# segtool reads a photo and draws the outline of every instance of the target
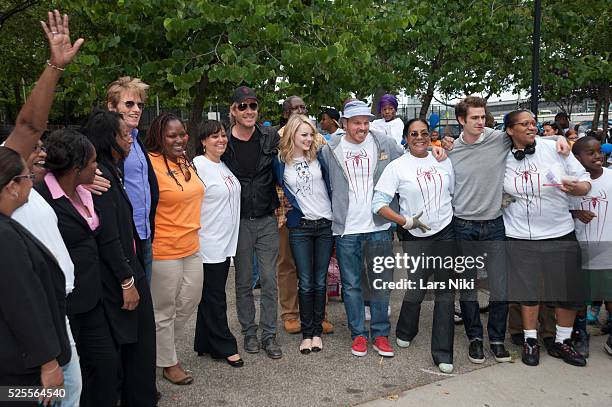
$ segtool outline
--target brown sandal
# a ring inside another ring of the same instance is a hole
[[[178,385],[189,385],[193,383],[193,377],[186,373],[185,372],[185,376],[182,379],[174,381],[168,376],[166,375],[166,371],[164,368],[163,373],[163,378],[167,380],[173,384]]]

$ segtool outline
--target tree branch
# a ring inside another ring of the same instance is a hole
[[[0,30],[2,29],[5,22],[11,17],[19,13],[24,11],[40,2],[40,0],[26,0],[21,3],[16,5],[11,9],[4,11],[0,13]]]

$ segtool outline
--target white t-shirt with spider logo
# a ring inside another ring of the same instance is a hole
[[[340,148],[342,149],[342,158],[341,162],[349,187],[349,205],[346,218],[344,234],[349,234],[368,233],[390,229],[391,223],[386,223],[377,227],[373,220],[373,215],[371,209],[374,186],[374,172],[377,162],[377,148],[372,137],[369,133],[365,140],[359,144],[354,144],[345,140],[346,136],[342,137]]]
[[[240,217],[240,208],[241,186],[239,181],[223,162],[216,163],[203,156],[198,156],[193,159],[193,163],[197,170],[198,175],[204,184],[206,189],[202,203],[200,215],[201,228],[199,230],[200,248],[199,252],[204,263],[220,263],[226,261],[227,257],[235,256],[237,245]]]
[[[299,157],[294,159],[289,163],[285,164],[284,179],[285,184],[294,196],[305,219],[312,220],[318,220],[324,218],[330,220],[332,219],[331,203],[326,188],[323,178],[320,164],[317,159],[309,162],[303,157]]]
[[[454,173],[450,159],[439,162],[429,153],[425,158],[418,158],[408,152],[387,165],[376,185],[375,189],[388,195],[393,196],[399,192],[401,213],[405,217],[415,216],[422,211],[421,221],[432,229],[424,233],[418,229],[408,230],[413,235],[419,237],[425,237],[434,235],[449,225],[453,218],[452,199],[454,188]]]
[[[595,217],[587,224],[582,223],[579,219],[575,219],[575,227],[577,239],[580,241],[583,252],[582,260],[584,269],[594,270],[607,269],[612,269],[612,206],[609,207],[609,202],[612,201],[612,170],[603,167],[603,172],[601,176],[596,179],[591,180],[592,188],[586,196],[573,198],[574,204],[574,209],[589,211],[595,214]]]
[[[518,239],[531,240],[538,240],[554,238],[563,236],[574,231],[574,222],[569,210],[573,208],[571,196],[560,190],[561,177],[568,175],[577,177],[579,181],[590,181],[589,175],[575,157],[571,154],[566,157],[556,152],[556,141],[540,139],[537,142],[534,154],[527,154],[523,160],[516,160],[511,151],[508,152],[504,182],[504,192],[510,194],[516,200],[502,210],[505,228],[506,236]]]

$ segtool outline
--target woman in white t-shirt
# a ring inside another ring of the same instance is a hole
[[[455,239],[451,199],[454,189],[454,174],[450,159],[438,162],[427,149],[430,145],[429,123],[419,118],[408,121],[404,135],[409,152],[387,165],[376,186],[372,206],[374,212],[396,223],[407,230],[403,244],[405,253],[414,256],[447,256],[452,254]],[[443,288],[440,284],[435,291],[434,320],[432,331],[431,351],[434,362],[443,373],[451,373],[453,368],[454,308],[454,291],[450,289],[448,279],[449,274],[447,270],[433,267],[429,269],[408,270],[408,281],[414,284],[406,290],[396,329],[396,343],[403,348],[407,348],[418,332],[421,304],[425,295],[427,281],[433,272],[435,283],[445,283]],[[396,213],[389,205],[395,194],[399,194],[401,213]]]
[[[288,212],[286,224],[289,230],[289,241],[298,274],[298,293],[301,328],[303,339],[299,348],[302,354],[321,351],[322,347],[322,324],[325,312],[327,272],[333,245],[331,226],[332,212],[328,188],[325,179],[327,175],[318,155],[319,141],[315,128],[307,116],[295,114],[291,116],[285,127],[284,136],[280,141],[278,157],[274,160],[274,169],[276,177],[292,207]]]
[[[225,152],[228,141],[223,125],[214,119],[202,124],[199,134],[199,141],[193,163],[206,189],[206,193],[202,202],[200,219],[201,227],[199,231],[200,247],[199,252],[203,262],[204,279],[201,302],[198,307],[194,347],[199,356],[207,353],[216,359],[224,359],[233,367],[243,367],[243,361],[238,353],[236,339],[229,329],[227,320],[226,285],[231,258],[236,252],[239,227],[241,186],[239,181],[221,160],[221,156]]]
[[[580,289],[581,284],[579,248],[574,231],[575,226],[570,212],[571,206],[570,195],[581,196],[590,190],[589,176],[573,155],[565,157],[556,152],[555,142],[541,138],[536,139],[537,131],[536,122],[531,111],[520,110],[509,113],[505,118],[506,132],[511,137],[513,145],[507,156],[504,180],[504,192],[512,196],[513,202],[503,210],[504,225],[508,241],[509,273],[508,300],[520,302],[525,342],[523,346],[522,361],[531,367],[539,364],[539,346],[537,340],[537,324],[540,301],[554,307],[557,322],[555,343],[548,348],[548,353],[572,365],[585,366],[586,360],[574,348],[570,337],[577,310],[581,308],[583,299]]]

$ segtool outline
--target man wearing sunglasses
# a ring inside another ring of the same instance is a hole
[[[260,323],[262,329],[261,344],[269,357],[275,359],[282,358],[282,351],[276,340],[277,303],[278,299],[276,269],[276,264],[279,248],[278,226],[274,211],[280,206],[275,187],[276,183],[273,175],[272,162],[276,154],[279,141],[278,131],[271,127],[262,127],[257,124],[258,114],[258,99],[253,90],[245,86],[240,86],[233,92],[230,113],[232,123],[228,146],[221,158],[241,183],[241,205],[240,224],[235,263],[235,284],[237,313],[244,337],[244,348],[247,353],[259,353],[260,346],[257,336],[258,326],[255,322],[255,308],[252,285],[253,254],[256,254],[259,268],[261,288]]]
[[[154,227],[155,211],[159,197],[159,191],[156,177],[151,165],[146,149],[142,141],[138,136],[138,126],[143,111],[146,98],[146,91],[150,87],[139,79],[126,76],[118,79],[110,84],[107,90],[107,107],[109,111],[115,111],[121,114],[131,133],[134,142],[124,163],[124,183],[127,194],[133,209],[133,219],[138,235],[139,247],[142,252],[145,263],[145,272],[147,280],[150,284],[152,265],[152,242],[154,234]]]

